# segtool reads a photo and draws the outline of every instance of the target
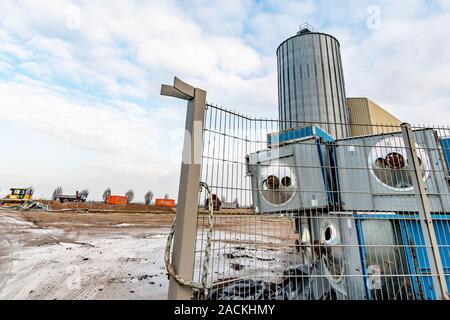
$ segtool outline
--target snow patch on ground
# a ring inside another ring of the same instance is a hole
[[[2,272],[0,282],[0,299],[166,299],[168,284],[163,259],[166,234],[157,234],[153,237],[144,237],[136,236],[136,231],[108,231],[94,235],[81,232],[69,235],[67,240],[61,241],[57,240],[64,234],[63,230],[54,228],[37,229],[34,224],[17,217],[6,216],[0,213],[0,267]],[[26,242],[39,240],[45,243],[31,246]],[[21,241],[12,241],[16,236]],[[19,228],[21,234],[16,234]]]
[[[132,227],[136,226],[136,224],[122,223],[121,224],[117,224],[113,226],[115,227]]]

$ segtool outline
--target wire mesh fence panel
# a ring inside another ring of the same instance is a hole
[[[284,127],[279,120],[250,118],[213,105],[207,105],[203,135],[202,182],[209,186],[212,196],[201,189],[199,196],[199,207],[194,280],[200,282],[204,273],[203,263],[205,255],[209,256],[206,286],[208,299],[291,300],[409,300],[442,298],[442,282],[450,286],[450,128],[411,127],[410,132],[414,142],[405,141],[405,127],[396,125],[358,125],[371,135],[336,139],[322,129],[323,123],[297,123],[292,130],[278,131]],[[208,203],[213,203],[214,214],[212,232],[208,239]],[[342,126],[341,132],[351,132],[348,124],[332,123],[336,127]],[[428,217],[432,219],[432,229]]]

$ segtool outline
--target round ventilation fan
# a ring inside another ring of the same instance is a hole
[[[263,199],[269,204],[276,207],[280,207],[285,206],[293,200],[296,192],[297,180],[293,168],[286,163],[285,162],[276,160],[269,163],[261,165],[259,181],[260,185],[260,191]]]
[[[322,257],[325,269],[325,273],[330,281],[331,283],[339,284],[343,281],[345,272],[344,261],[344,249],[340,239],[339,230],[335,224],[330,222],[325,222],[321,229],[321,241],[324,245],[324,252],[322,252]]]
[[[412,191],[414,187],[413,188],[412,172],[413,168],[408,158],[404,141],[401,137],[390,137],[382,140],[375,145],[370,152],[368,158],[368,163],[371,173],[379,183],[388,188],[395,191]],[[425,150],[416,145],[417,154],[419,159],[419,163],[422,171],[424,181],[428,179],[430,172],[430,161]]]

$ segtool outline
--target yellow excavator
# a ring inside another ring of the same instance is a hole
[[[28,202],[32,202],[32,198],[34,191],[35,190],[31,187],[29,188],[11,188],[10,190],[10,194],[6,195],[6,197],[2,199],[0,199],[0,205],[3,206],[19,206],[23,204]]]

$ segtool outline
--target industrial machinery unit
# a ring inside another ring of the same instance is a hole
[[[435,299],[436,295],[430,268],[430,256],[427,251],[423,233],[424,229],[420,227],[418,191],[414,189],[413,178],[414,171],[409,160],[402,133],[392,133],[344,139],[336,141],[336,148],[338,187],[342,210],[355,213],[364,274],[367,278],[366,293],[368,299]],[[432,129],[422,129],[413,131],[419,163],[433,218],[437,240],[442,259],[442,266],[447,276],[450,270],[448,243],[450,236],[450,190],[447,181],[448,167],[444,156],[445,146],[439,139],[436,131]],[[446,281],[450,283],[450,275]]]
[[[10,190],[10,194],[6,195],[6,197],[2,199],[0,199],[0,205],[9,206],[15,206],[20,205],[27,202],[31,202],[32,200],[32,196],[34,192],[34,189],[30,187],[31,188],[11,188]]]
[[[414,190],[412,179],[413,170],[410,165],[405,146],[401,133],[389,134],[360,137],[340,140],[336,142],[336,153],[341,203],[343,211],[354,211],[399,212],[413,213],[417,211],[417,190]],[[417,150],[426,190],[427,190],[432,212],[437,213],[450,213],[450,200],[449,187],[446,181],[446,168],[435,131],[431,129],[415,130],[414,135],[417,145]]]
[[[419,226],[417,208],[417,194],[413,187],[412,174],[402,133],[392,133],[336,140],[316,125],[268,134],[268,148],[247,157],[248,171],[251,176],[255,212],[262,214],[289,213],[294,219],[303,261],[314,265],[310,285],[329,292],[315,293],[320,296],[346,300],[358,300],[362,299],[385,300],[435,299],[436,295],[422,232]],[[445,146],[433,129],[414,130],[418,156],[435,221],[435,225],[444,269],[450,283],[450,263],[448,243],[450,236],[450,201],[449,188],[446,181],[448,171],[443,152]]]
[[[248,173],[251,177],[253,202],[255,207],[255,212],[261,214],[287,212],[298,212],[306,210],[327,210],[333,206],[333,193],[331,187],[330,158],[327,146],[318,136],[302,142],[260,151],[247,156]]]
[[[417,215],[407,216],[394,213],[357,213],[332,212],[328,213],[300,217],[300,232],[302,256],[304,263],[315,265],[313,275],[320,283],[311,284],[311,286],[323,289],[327,288],[334,294],[321,295],[340,300],[414,300],[436,300],[436,294],[430,264],[430,258]],[[447,284],[450,285],[450,215],[434,215],[433,219]]]
[[[303,26],[297,34],[283,42],[277,50],[278,74],[279,118],[281,125],[281,130],[302,126],[317,124],[337,139],[349,137],[349,119],[346,98],[344,78],[340,50],[340,45],[337,39],[327,34],[316,32],[309,26]]]
[[[322,287],[333,291],[334,295],[334,299],[343,300],[362,300],[367,298],[363,274],[362,261],[360,257],[360,253],[358,233],[353,215],[339,212],[331,212],[323,214],[319,213],[310,217],[304,216],[300,218],[300,233],[302,253],[305,261],[309,264],[315,264],[314,276],[317,277],[316,281],[320,281],[321,285],[315,287]]]

